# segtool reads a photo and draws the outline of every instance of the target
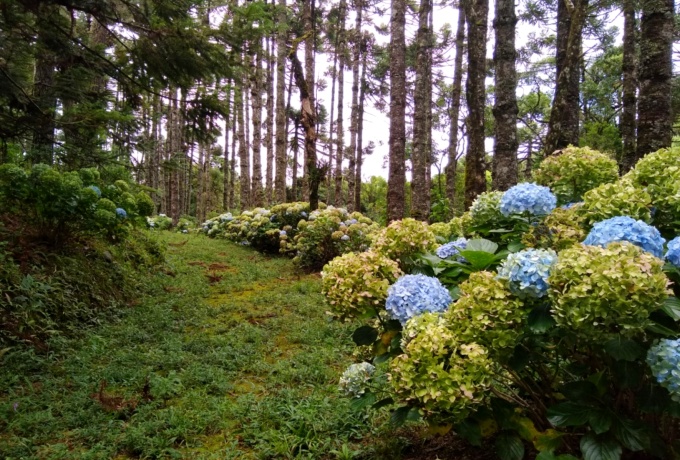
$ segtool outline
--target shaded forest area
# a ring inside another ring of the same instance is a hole
[[[623,171],[645,154],[671,144],[673,122],[679,100],[673,77],[672,46],[677,35],[672,0],[540,1],[473,0],[436,3],[424,0],[418,5],[399,0],[393,2],[304,0],[299,2],[170,0],[120,1],[7,1],[0,8],[0,163],[27,165],[46,163],[65,170],[105,166],[123,168],[152,195],[157,212],[169,214],[176,223],[183,214],[202,220],[224,210],[238,210],[296,200],[327,203],[363,211],[382,222],[407,216],[434,221],[449,219],[489,187],[503,191],[530,173],[540,159],[570,144],[588,146],[614,155]],[[389,125],[388,182],[376,176],[362,184],[364,160],[378,148],[364,128],[367,110],[382,114]],[[447,15],[457,23],[434,29],[434,15]]]

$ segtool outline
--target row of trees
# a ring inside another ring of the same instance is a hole
[[[417,8],[403,0],[391,1],[389,27],[379,22],[388,9],[376,0],[237,1],[229,0],[39,1],[7,0],[0,15],[0,162],[49,163],[68,169],[117,163],[129,168],[139,182],[154,190],[158,210],[174,217],[191,213],[203,220],[211,210],[240,209],[299,199],[324,201],[354,209],[362,207],[362,165],[375,146],[364,132],[365,110],[369,105],[389,116],[389,179],[385,197],[388,219],[404,218],[409,199],[412,216],[427,220],[433,207],[444,204],[450,210],[469,203],[488,186],[488,170],[493,188],[506,189],[531,170],[533,162],[569,144],[585,144],[615,153],[623,170],[644,154],[670,144],[673,118],[671,49],[674,33],[672,0],[654,0],[592,3],[586,0],[524,1],[517,14],[514,1],[497,0],[494,6],[494,58],[487,63],[489,0],[464,0],[459,4],[434,5],[433,0],[422,0]],[[434,13],[458,9],[457,24],[434,31]],[[608,27],[607,21],[621,11],[624,17],[623,46],[615,46],[615,31]],[[535,30],[521,49],[515,45],[518,23]],[[432,183],[432,170],[445,163],[446,185]],[[436,132],[449,136],[444,147],[434,140]],[[464,198],[454,178],[465,175]],[[488,137],[495,139],[492,157],[484,146]],[[494,85],[486,86],[488,73],[493,72]],[[407,190],[406,173],[410,170],[412,181]]]

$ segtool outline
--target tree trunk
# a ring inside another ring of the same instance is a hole
[[[252,159],[253,171],[251,196],[252,206],[257,207],[263,206],[264,202],[264,195],[262,185],[261,147],[262,141],[262,78],[261,53],[259,49],[254,57],[254,64],[251,68],[251,91],[252,113],[252,127],[253,131],[252,144]]]
[[[286,0],[278,0],[278,18],[277,23],[278,29],[276,45],[277,49],[276,106],[276,160],[275,187],[276,201],[283,204],[286,200],[286,172],[287,168],[286,153],[286,138],[285,83],[286,57],[287,53],[286,46],[287,37]]]
[[[674,26],[674,0],[642,0],[642,10],[640,48],[640,90],[638,104],[638,132],[636,158],[638,159],[649,153],[659,149],[671,146],[672,136],[671,89],[672,73],[672,49]]]
[[[588,0],[574,0],[573,4],[568,0],[558,0],[557,23],[556,66],[556,86],[544,149],[544,154],[549,155],[569,145],[579,145],[579,121],[580,73],[582,33],[585,19]]]
[[[198,184],[197,197],[196,216],[199,222],[205,222],[205,208],[206,204],[204,191],[205,185],[205,169],[204,165],[205,161],[205,145],[201,142],[198,146],[199,152],[197,168],[198,168]]]
[[[240,170],[239,178],[240,184],[240,207],[241,213],[249,208],[251,203],[250,198],[250,171],[249,158],[246,140],[244,113],[243,89],[239,88],[236,92],[236,103],[238,123],[239,156]]]
[[[465,5],[468,30],[468,75],[466,85],[466,98],[468,109],[467,127],[468,143],[466,155],[465,186],[465,209],[469,208],[476,196],[486,191],[485,162],[485,144],[484,121],[485,97],[486,49],[486,34],[488,19],[488,0],[466,0]]]
[[[230,206],[229,210],[232,210],[236,208],[235,192],[236,192],[236,160],[237,150],[238,128],[238,112],[236,92],[239,90],[235,88],[233,92],[233,103],[231,127],[232,131],[230,173],[230,179],[229,200]]]
[[[273,52],[273,46],[271,38],[267,37],[266,41],[267,53],[267,74],[266,85],[267,101],[266,99],[267,115],[265,121],[266,132],[265,136],[266,160],[265,200],[268,205],[274,201],[273,190],[274,160],[274,145],[273,141],[274,131],[274,76],[275,60]]]
[[[495,77],[495,100],[493,112],[495,122],[494,129],[495,141],[492,168],[492,189],[497,190],[506,190],[517,183],[518,172],[517,159],[518,140],[517,135],[517,122],[518,108],[516,96],[517,82],[517,77],[515,65],[516,58],[515,41],[515,28],[517,23],[514,0],[496,0],[494,25],[495,33],[495,50],[494,55]]]
[[[406,76],[405,53],[406,49],[405,34],[405,22],[406,0],[393,0],[391,6],[391,15],[390,26],[391,30],[390,51],[390,120],[388,184],[387,199],[387,218],[388,222],[403,219],[405,210],[405,120],[406,98]]]
[[[35,68],[35,75],[33,85],[33,98],[39,110],[34,112],[34,128],[29,158],[31,163],[35,164],[39,163],[52,164],[55,135],[55,115],[57,99],[54,93],[55,59],[47,50],[37,57]]]
[[[339,9],[340,15],[340,24],[338,50],[339,57],[338,76],[338,107],[337,130],[337,143],[335,173],[335,192],[334,203],[337,207],[344,205],[344,199],[342,191],[342,164],[344,157],[344,127],[343,123],[344,91],[344,67],[346,59],[346,34],[345,30],[346,12],[346,0],[341,0]]]
[[[450,126],[449,129],[448,164],[445,170],[446,176],[446,195],[449,201],[449,205],[451,212],[450,217],[452,218],[455,207],[456,195],[456,178],[457,168],[458,124],[460,112],[462,88],[463,61],[465,33],[465,12],[463,8],[459,8],[458,13],[458,20],[455,44],[456,56],[455,56],[453,81],[449,111]]]
[[[304,0],[303,14],[305,23],[305,32],[306,36],[305,43],[305,71],[308,96],[311,109],[314,114],[316,113],[315,88],[315,41],[316,37],[315,22],[315,0]],[[310,175],[309,162],[307,156],[307,148],[306,146],[304,163],[305,165],[302,183],[303,197],[303,201],[310,201]],[[316,165],[316,133],[313,140],[314,162],[314,168]],[[304,118],[304,113],[300,115]],[[315,134],[317,129],[314,129]]]
[[[359,96],[360,75],[361,53],[361,32],[363,7],[362,0],[355,0],[356,19],[355,28],[353,32],[352,89],[352,102],[350,124],[350,136],[349,161],[347,177],[348,189],[348,193],[347,208],[350,212],[354,211],[355,203],[356,160],[357,156],[357,139],[359,108],[358,100]]]
[[[354,209],[361,212],[361,192],[362,180],[361,176],[362,172],[363,154],[363,124],[365,100],[367,84],[366,81],[367,61],[368,53],[367,45],[368,45],[366,37],[362,37],[362,64],[360,85],[359,106],[357,133],[357,147],[356,170],[356,177],[354,197],[355,199]]]
[[[338,74],[337,66],[338,56],[338,35],[336,32],[336,41],[333,53],[333,63],[331,81],[331,97],[330,106],[329,129],[329,136],[328,149],[329,153],[328,160],[328,171],[326,183],[327,192],[326,201],[329,204],[334,202],[332,195],[334,190],[333,191],[331,182],[334,156],[333,157],[334,145],[333,137],[334,131],[334,120],[336,79]]]
[[[229,139],[231,108],[231,93],[230,82],[229,78],[226,82],[225,93],[225,101],[226,105],[225,110],[225,123],[224,140],[223,163],[223,204],[222,208],[225,212],[230,209],[229,190],[232,180],[229,161]]]
[[[430,192],[427,179],[430,153],[428,149],[428,112],[431,112],[431,98],[429,90],[428,69],[431,65],[432,59],[432,45],[430,25],[430,16],[432,12],[432,0],[421,0],[419,12],[419,26],[416,37],[416,59],[414,99],[413,148],[411,158],[412,167],[411,200],[411,216],[417,220],[428,221],[430,205]]]
[[[632,168],[636,160],[636,147],[635,143],[637,98],[637,72],[636,33],[635,0],[623,0],[624,23],[622,76],[623,82],[622,111],[620,128],[623,144],[622,156],[619,162],[621,172],[625,172]]]

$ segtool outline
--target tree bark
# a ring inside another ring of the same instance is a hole
[[[403,219],[405,210],[405,134],[406,84],[406,76],[405,53],[406,49],[405,34],[405,22],[406,0],[393,0],[391,6],[391,14],[390,27],[391,31],[390,50],[390,120],[388,184],[387,199],[387,222]]]
[[[304,0],[303,14],[305,22],[305,73],[309,102],[313,113],[316,114],[315,87],[315,40],[316,36],[315,23],[315,0]],[[303,201],[310,201],[310,175],[309,163],[307,156],[307,148],[305,148],[305,156],[304,163],[305,165],[302,183],[303,197]],[[314,162],[314,166],[316,166],[316,133],[313,140]],[[314,129],[315,134],[317,129]]]
[[[278,8],[277,23],[278,29],[276,46],[277,48],[276,105],[276,158],[275,187],[276,201],[283,204],[286,200],[286,172],[287,168],[286,153],[286,135],[285,90],[286,57],[287,53],[286,46],[287,33],[286,8],[286,0],[278,0]]]
[[[250,207],[250,171],[249,158],[246,140],[244,113],[244,106],[243,89],[239,88],[236,91],[236,104],[238,123],[238,131],[240,174],[239,173],[240,191],[240,209],[241,213]]]
[[[330,106],[329,129],[329,136],[328,149],[329,153],[328,160],[328,171],[326,183],[327,193],[326,200],[328,204],[334,202],[332,195],[333,190],[331,181],[332,177],[331,171],[333,170],[334,158],[333,151],[334,153],[334,142],[333,138],[335,125],[334,118],[336,85],[336,81],[338,72],[337,70],[338,52],[338,35],[336,32],[336,41],[333,53],[333,63],[331,79],[331,97]]]
[[[337,130],[337,143],[335,173],[335,190],[334,203],[337,207],[344,205],[344,199],[342,191],[342,163],[345,155],[344,142],[343,107],[344,109],[344,67],[346,59],[346,34],[345,30],[346,12],[346,0],[341,0],[339,9],[340,15],[340,23],[338,51],[339,56],[338,81],[338,107]]]
[[[416,38],[416,70],[414,97],[413,149],[411,157],[412,166],[411,209],[411,216],[417,220],[428,221],[430,205],[430,192],[427,179],[430,153],[428,149],[428,111],[431,115],[431,98],[428,88],[430,84],[428,80],[428,71],[432,63],[432,45],[430,23],[430,16],[432,12],[432,0],[421,0],[419,12],[419,26]]]
[[[671,87],[672,75],[672,49],[674,26],[674,0],[642,0],[642,10],[640,48],[640,88],[638,104],[638,131],[636,159],[662,148],[670,147],[672,139]]]
[[[352,39],[353,44],[352,55],[352,102],[350,122],[350,138],[348,171],[347,173],[348,193],[347,208],[350,212],[354,211],[355,205],[356,158],[357,158],[357,140],[359,108],[360,65],[361,63],[361,33],[363,9],[362,0],[355,0],[354,5],[356,13],[355,26]]]
[[[273,192],[274,160],[274,144],[273,140],[274,132],[274,69],[276,64],[273,52],[273,44],[271,38],[267,36],[266,40],[267,56],[267,67],[266,90],[267,95],[266,104],[267,115],[265,121],[266,132],[265,136],[266,160],[265,198],[266,204],[271,204],[274,200]]]
[[[354,209],[361,212],[361,194],[362,180],[361,176],[362,172],[363,154],[363,126],[365,99],[367,86],[366,79],[368,48],[368,44],[365,36],[362,40],[362,65],[360,85],[359,106],[357,133],[357,147],[356,170],[356,177],[354,197],[355,201]]]
[[[468,109],[467,127],[468,141],[466,156],[465,197],[465,209],[469,208],[476,196],[486,191],[485,162],[485,144],[484,121],[485,96],[486,52],[486,33],[488,21],[489,0],[466,0],[465,5],[468,30],[468,75],[466,85],[466,98]]]
[[[261,52],[258,48],[253,61],[254,65],[251,68],[251,91],[252,113],[252,127],[253,131],[252,146],[252,164],[253,168],[251,188],[251,205],[255,207],[261,207],[264,203],[264,194],[262,184],[261,146],[262,142],[262,89],[263,85],[262,78]]]
[[[551,155],[558,150],[571,145],[579,145],[579,124],[580,72],[582,33],[588,4],[588,0],[574,0],[573,4],[568,0],[558,0],[557,23],[556,66],[556,85],[544,150],[544,155]]]
[[[517,80],[515,64],[516,59],[515,40],[515,29],[517,22],[514,0],[496,0],[494,25],[495,33],[495,50],[494,55],[495,77],[495,101],[493,112],[495,122],[494,129],[495,141],[492,168],[492,189],[497,190],[506,190],[517,183],[518,172],[517,159],[518,140],[517,135],[517,122],[518,108],[516,96]]]
[[[636,50],[636,33],[635,0],[623,0],[624,23],[622,76],[623,82],[622,111],[620,128],[623,144],[622,156],[619,162],[621,172],[625,172],[632,168],[636,160],[636,147],[635,136],[636,132],[637,86],[637,62],[638,58]]]
[[[225,93],[225,100],[226,105],[225,110],[225,123],[224,140],[223,163],[223,204],[222,208],[225,212],[230,209],[229,191],[232,181],[229,157],[229,138],[231,111],[231,90],[229,78],[226,82]]]
[[[465,12],[463,8],[459,8],[458,13],[458,20],[455,44],[456,56],[455,54],[453,83],[451,93],[451,100],[449,108],[449,115],[450,125],[449,129],[448,162],[445,172],[446,176],[446,195],[449,201],[449,206],[451,211],[450,216],[452,219],[456,198],[456,190],[455,186],[456,182],[457,164],[458,128],[458,124],[461,104],[462,86],[462,79],[463,69],[462,65],[465,46]]]

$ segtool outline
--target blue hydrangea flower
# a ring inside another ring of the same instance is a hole
[[[393,285],[388,288],[388,297],[386,303],[386,310],[390,313],[391,317],[400,321],[402,325],[406,323],[409,318],[428,312],[439,312],[443,311],[451,304],[452,300],[449,292],[441,283],[437,278],[427,276],[420,274],[415,275],[406,275],[398,279]]]
[[[650,348],[647,355],[647,363],[660,385],[668,390],[673,400],[680,402],[680,339],[673,340],[667,339],[661,339]]]
[[[123,219],[127,218],[127,212],[122,208],[116,208],[115,211],[117,217]]]
[[[596,223],[593,227],[583,243],[587,245],[606,247],[609,243],[619,241],[627,241],[640,247],[650,253],[659,258],[663,258],[663,248],[665,240],[656,228],[642,221],[626,216],[618,216]]]
[[[348,241],[350,238],[350,236],[346,234],[344,235],[340,238],[343,241]]]
[[[281,236],[286,236],[287,234],[288,233],[284,230],[281,230],[279,234]]]
[[[534,183],[522,183],[508,189],[503,195],[500,204],[500,210],[503,215],[507,217],[514,214],[528,213],[532,215],[540,216],[549,214],[556,206],[557,200],[555,196],[548,187],[538,185]]]
[[[101,197],[101,193],[102,195],[100,188],[94,185],[90,185],[92,186],[87,187],[92,190],[96,193],[98,197]]]
[[[339,390],[349,397],[359,397],[364,394],[368,383],[375,371],[375,367],[371,364],[366,362],[351,364],[342,375],[339,381]]]
[[[301,214],[301,216],[306,218],[308,215],[305,211],[302,211]]]
[[[665,257],[668,261],[676,267],[680,267],[680,236],[668,242],[667,247],[667,251]]]
[[[509,288],[511,292],[521,298],[540,298],[546,295],[549,287],[548,280],[551,268],[557,260],[557,256],[556,252],[552,250],[536,249],[526,249],[516,253],[510,254],[498,270],[498,278],[508,281]]]
[[[562,209],[567,210],[577,205],[583,204],[583,202],[581,201],[579,202],[573,202],[565,204],[559,207]]]
[[[436,249],[436,255],[442,259],[446,259],[458,255],[460,250],[464,250],[467,245],[467,238],[461,237],[454,241],[445,244]]]

